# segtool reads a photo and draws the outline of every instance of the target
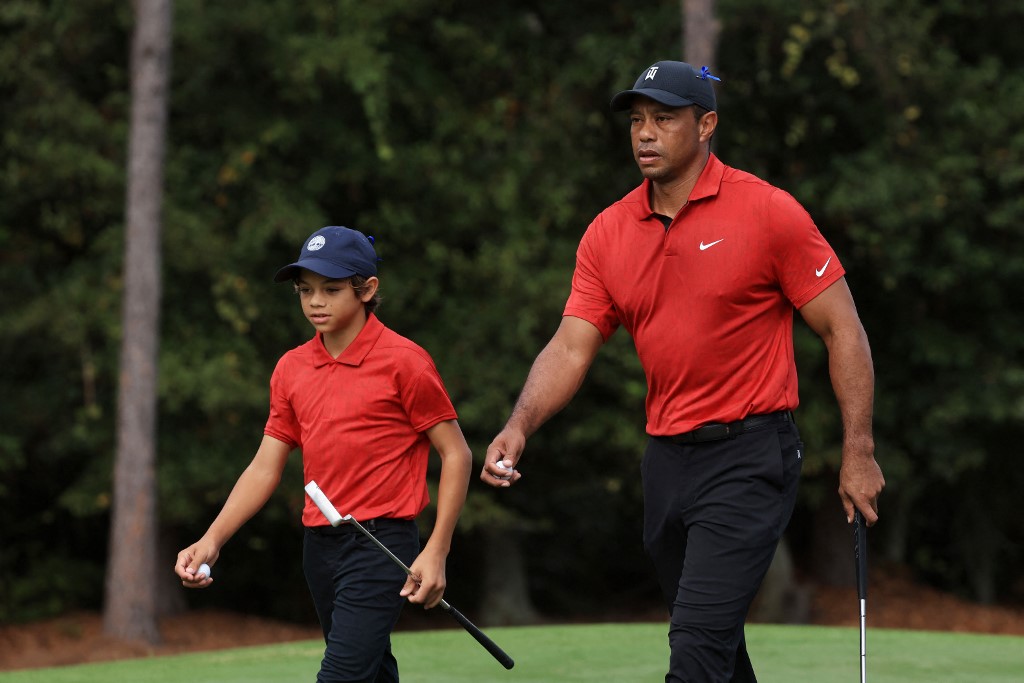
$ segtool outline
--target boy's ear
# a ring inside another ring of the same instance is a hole
[[[379,286],[379,280],[376,276],[372,276],[367,278],[359,297],[362,302],[365,303],[369,302],[376,294]]]

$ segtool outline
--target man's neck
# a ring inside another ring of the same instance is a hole
[[[652,180],[650,188],[650,202],[652,211],[659,214],[674,217],[688,201],[691,193],[699,180],[700,176],[707,164],[710,156],[706,156],[682,177],[664,181]]]

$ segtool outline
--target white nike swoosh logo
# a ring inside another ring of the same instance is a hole
[[[724,240],[724,238],[717,240],[708,244],[704,244],[702,240],[699,246],[701,252],[705,250]]]
[[[821,277],[824,273],[828,266],[831,260],[830,256],[829,258],[819,271],[817,268],[815,271],[817,277]]]

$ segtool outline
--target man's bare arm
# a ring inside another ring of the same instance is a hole
[[[488,448],[481,476],[482,481],[496,487],[507,487],[519,479],[522,473],[514,469],[520,458],[527,439],[546,421],[568,404],[581,385],[604,340],[600,332],[593,324],[579,318],[566,315],[553,337],[537,357],[531,369],[519,398],[507,423]],[[511,476],[496,463],[503,460],[512,471]]]
[[[810,327],[824,340],[829,353],[829,372],[841,414],[844,430],[839,493],[848,521],[852,522],[855,508],[861,512],[869,526],[878,520],[877,500],[885,483],[881,470],[875,459],[872,425],[874,390],[874,375],[869,343],[845,279],[840,279],[799,310]]]

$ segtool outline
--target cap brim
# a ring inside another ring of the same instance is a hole
[[[336,279],[345,278],[360,274],[351,269],[323,259],[307,258],[283,267],[277,271],[274,277],[274,282],[283,282],[294,279],[299,269],[306,269],[327,278]]]
[[[610,103],[611,111],[623,111],[629,109],[633,97],[638,96],[642,96],[647,97],[667,106],[676,107],[688,106],[694,104],[693,101],[683,98],[673,93],[658,89],[635,89],[619,92],[613,97]]]

